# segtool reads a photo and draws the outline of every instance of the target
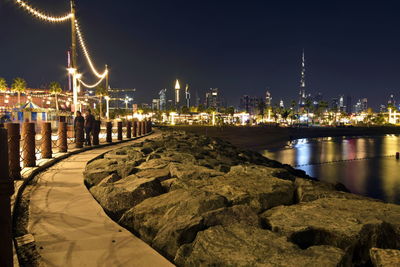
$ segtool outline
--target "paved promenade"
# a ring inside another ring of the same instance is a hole
[[[37,184],[33,190],[30,199],[29,232],[33,234],[40,255],[48,266],[158,266],[174,266],[145,243],[117,224],[108,217],[100,206],[94,199],[83,183],[83,172],[88,161],[107,151],[141,141],[140,139],[135,141],[87,151],[70,157],[55,165],[39,175]],[[157,133],[147,138],[153,138],[158,135]]]

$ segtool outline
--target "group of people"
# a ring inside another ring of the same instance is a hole
[[[93,129],[95,125],[95,117],[92,115],[91,110],[86,110],[85,117],[83,117],[81,112],[79,111],[76,112],[76,116],[74,121],[75,137],[76,135],[77,124],[81,122],[84,126],[85,136],[85,145],[87,146],[91,146],[91,136],[93,132]]]

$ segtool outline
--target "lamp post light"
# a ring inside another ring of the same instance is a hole
[[[133,100],[134,99],[127,97],[129,96],[126,96],[124,101],[125,105],[125,109],[128,109],[128,106],[129,102]]]
[[[170,125],[171,123],[171,125],[175,125],[175,117],[177,114],[178,113],[172,112],[170,113],[171,119]]]
[[[109,96],[105,96],[106,104],[106,117],[108,121],[109,119],[109,105],[110,97]]]
[[[78,74],[76,69],[74,68],[68,68],[68,73],[72,76],[73,82],[72,81],[73,97],[74,115],[75,117],[78,110],[78,80],[77,80],[79,75]]]
[[[215,126],[216,122],[216,118],[215,117],[216,113],[214,112],[212,112],[212,125]]]

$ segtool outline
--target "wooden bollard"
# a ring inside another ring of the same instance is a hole
[[[84,140],[84,123],[82,122],[77,122],[76,124],[75,133],[76,137],[75,138],[75,147],[78,148],[83,148]]]
[[[112,143],[112,122],[107,122],[106,125],[106,142],[111,143]]]
[[[10,178],[14,180],[18,180],[21,179],[20,153],[20,143],[21,139],[20,130],[20,124],[18,123],[6,123],[5,126],[7,130],[8,136],[8,148],[9,168],[9,172]]]
[[[8,140],[7,129],[0,128],[0,212],[0,252],[0,266],[13,266],[13,256],[12,233],[12,228],[11,205],[10,198],[14,192],[14,185],[13,180],[9,177]]]
[[[118,121],[117,124],[117,140],[119,141],[123,140],[123,136],[122,121]]]
[[[148,132],[148,125],[147,120],[144,120],[143,125],[144,123],[144,134],[147,134]]]
[[[146,133],[146,121],[142,121],[142,135],[145,135]]]
[[[36,160],[35,149],[36,151],[35,142],[35,123],[28,122],[24,122],[23,125],[22,133],[23,143],[23,162],[24,167],[35,167],[36,165]]]
[[[138,131],[137,129],[138,133],[137,135],[140,136],[142,135],[142,128],[143,124],[142,126],[142,121],[138,121],[137,124],[138,122]]]
[[[127,131],[126,136],[127,139],[131,139],[132,137],[132,126],[131,121],[127,121],[126,124]]]
[[[152,123],[151,119],[149,120],[148,121],[148,129],[149,133],[152,132]]]
[[[49,122],[43,122],[42,124],[42,128],[41,132],[42,136],[41,153],[42,158],[49,159],[47,158],[52,158],[52,134],[51,123]]]
[[[99,136],[100,130],[101,122],[100,120],[96,120],[94,123],[93,130],[93,145],[98,145],[100,144],[99,140]]]
[[[63,122],[61,122],[59,123],[58,134],[58,142],[59,152],[64,153],[68,151],[68,147],[67,130],[67,123]]]
[[[133,136],[134,138],[138,136],[137,131],[137,127],[138,129],[137,125],[138,125],[136,120],[134,120],[133,123]]]

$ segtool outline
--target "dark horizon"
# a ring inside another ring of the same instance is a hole
[[[77,0],[77,12],[88,46],[96,65],[100,70],[105,63],[111,66],[110,85],[116,88],[136,88],[136,103],[149,102],[158,96],[158,91],[164,88],[172,89],[176,78],[191,85],[192,90],[198,90],[201,97],[210,87],[218,87],[230,105],[237,106],[242,94],[264,97],[266,88],[270,89],[274,104],[283,98],[286,104],[298,98],[300,75],[301,52],[305,49],[307,74],[306,79],[307,92],[314,94],[321,92],[327,102],[340,95],[352,95],[354,105],[358,98],[367,97],[371,107],[377,109],[379,105],[387,103],[390,94],[394,94],[396,99],[400,100],[398,73],[400,66],[400,27],[400,21],[396,12],[400,5],[394,1],[379,2],[375,1],[330,1],[276,1],[272,2],[258,1],[217,1],[187,2],[176,0],[166,2],[157,0],[113,4],[109,1],[101,0],[95,4]],[[20,76],[26,79],[29,87],[40,87],[54,80],[66,83],[66,52],[70,45],[70,27],[68,23],[54,25],[41,22],[29,15],[12,1],[8,0],[0,4],[0,22],[6,27],[0,27],[0,36],[3,48],[0,52],[0,59],[3,64],[0,70],[0,77],[5,77],[10,85],[13,78]],[[69,1],[36,0],[28,1],[30,5],[57,15],[68,12]],[[84,57],[79,53],[80,66],[84,73],[89,73]]]

